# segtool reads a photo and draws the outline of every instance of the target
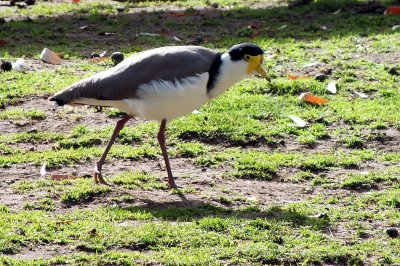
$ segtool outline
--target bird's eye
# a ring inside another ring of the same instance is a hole
[[[250,59],[250,56],[249,55],[245,55],[244,58],[246,61]]]

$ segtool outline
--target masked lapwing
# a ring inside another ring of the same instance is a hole
[[[55,102],[55,106],[72,105],[85,105],[117,108],[127,114],[117,122],[114,131],[108,144],[100,159],[95,165],[94,182],[107,184],[102,176],[102,167],[109,151],[120,131],[131,118],[138,117],[147,120],[156,120],[161,122],[158,137],[168,176],[169,187],[176,188],[169,160],[165,142],[165,133],[166,123],[174,118],[188,114],[222,93],[239,81],[257,74],[269,80],[267,73],[262,67],[264,51],[256,44],[243,43],[233,46],[228,52],[223,53],[207,48],[195,46],[176,46],[164,47],[148,50],[134,55],[126,59],[114,67],[73,84],[48,99]]]

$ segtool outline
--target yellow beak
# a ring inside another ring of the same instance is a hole
[[[269,81],[271,81],[271,80],[266,71],[263,69],[262,64],[263,57],[260,55],[252,56],[248,55],[248,59],[246,60],[248,63],[248,65],[247,74],[251,74],[253,71],[257,71],[260,75]]]

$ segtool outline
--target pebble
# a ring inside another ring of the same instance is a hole
[[[19,3],[17,5],[18,8],[23,9],[27,8],[28,4],[27,6],[27,3],[23,2]]]
[[[0,64],[2,65],[0,66],[3,71],[10,71],[12,68],[12,63],[8,61],[4,61]]]
[[[30,128],[27,132],[28,133],[36,133],[39,131],[34,127]]]
[[[191,45],[198,45],[204,42],[204,39],[200,36],[196,37],[193,41],[190,42]]]
[[[312,218],[325,219],[329,219],[329,217],[327,213],[323,212],[315,215],[308,216]]]
[[[90,58],[99,58],[100,56],[100,54],[93,52],[92,54],[91,52]]]
[[[328,68],[324,70],[323,73],[323,74],[327,75],[331,75],[333,71],[333,69],[332,68]]]
[[[124,7],[118,7],[116,8],[118,12],[123,12],[128,8]]]
[[[386,230],[386,234],[390,237],[392,238],[396,238],[399,237],[399,233],[397,229],[395,228],[390,228]]]
[[[315,78],[317,80],[321,82],[325,81],[327,77],[325,74],[321,73],[320,73],[316,75]]]
[[[388,73],[392,75],[398,75],[399,73],[397,67],[398,66],[394,67],[393,67],[388,70]]]
[[[115,65],[116,65],[124,60],[124,55],[120,52],[115,52],[111,54],[111,58]]]
[[[329,218],[328,214],[323,212],[324,213],[320,213],[318,216],[319,219],[328,219]]]
[[[22,228],[18,228],[16,231],[17,236],[18,235],[25,236],[26,235],[24,230]]]

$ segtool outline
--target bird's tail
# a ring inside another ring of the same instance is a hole
[[[91,77],[87,78],[77,82],[60,91],[56,93],[52,96],[47,99],[50,101],[54,101],[56,106],[62,106],[66,104],[72,104],[75,99],[84,97],[89,98],[98,98],[99,96],[96,89],[98,79],[95,75]]]

